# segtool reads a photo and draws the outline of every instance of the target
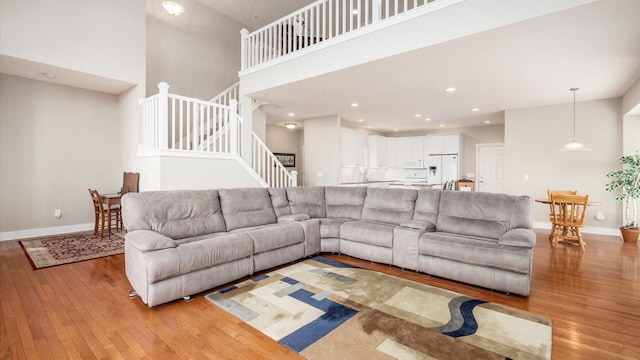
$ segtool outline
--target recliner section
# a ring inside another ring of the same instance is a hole
[[[129,232],[125,235],[126,274],[141,299],[150,307],[197,293],[264,270],[323,252],[341,253],[363,259],[397,266],[489,288],[524,295],[529,294],[535,234],[531,230],[533,218],[532,198],[498,194],[425,190],[352,187],[296,187],[292,188],[251,188],[131,193],[122,198],[124,223]]]

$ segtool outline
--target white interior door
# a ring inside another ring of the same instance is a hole
[[[504,193],[504,144],[476,144],[476,166],[477,176],[476,191],[496,193]]]

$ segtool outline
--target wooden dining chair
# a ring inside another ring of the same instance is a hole
[[[100,237],[104,237],[103,236],[105,229],[105,223],[110,224],[108,217],[107,219],[108,210],[103,202],[101,197],[97,190],[88,189],[90,194],[93,202],[95,222],[94,227],[94,235],[98,234],[98,230],[100,227]],[[120,229],[121,215],[121,211],[120,206],[115,206],[111,208],[111,220],[114,220],[116,231]]]
[[[127,193],[132,192],[136,193],[140,190],[138,190],[139,182],[139,173],[129,172],[124,172],[123,175],[123,186],[122,186],[120,194],[124,195]]]
[[[551,203],[552,215],[551,219],[552,225],[552,230],[550,238],[553,248],[561,240],[573,242],[577,242],[583,252],[585,247],[580,228],[584,226],[585,217],[589,199],[588,195],[583,196],[577,195],[551,195]]]

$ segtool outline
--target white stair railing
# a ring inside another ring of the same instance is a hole
[[[143,149],[147,151],[160,151],[167,150],[180,152],[181,156],[200,156],[204,153],[215,155],[236,155],[240,161],[245,161],[239,156],[242,126],[242,118],[237,114],[238,102],[230,97],[228,105],[186,97],[168,93],[169,84],[159,83],[159,93],[140,101],[143,109]],[[255,176],[263,185],[271,187],[288,187],[297,186],[297,171],[289,172],[256,134],[252,133],[252,168]]]
[[[147,150],[170,150],[227,154],[238,154],[238,137],[239,131],[237,111],[237,102],[233,99],[230,106],[217,104],[211,102],[168,93],[169,84],[159,83],[159,93],[141,101],[143,109],[143,148]],[[224,132],[216,132],[211,129],[224,129]]]
[[[241,57],[241,69],[245,70],[270,61],[285,55],[297,52],[305,48],[394,17],[398,15],[440,2],[452,2],[448,0],[319,0],[272,23],[251,33],[245,30],[242,31]]]
[[[297,172],[293,171],[289,172],[268,148],[260,138],[254,133],[252,135],[252,167],[257,174],[267,183],[269,187],[292,187],[297,186]]]

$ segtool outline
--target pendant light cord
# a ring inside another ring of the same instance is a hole
[[[576,97],[576,91],[580,89],[578,88],[573,88],[569,89],[573,92],[573,142],[576,142]]]

